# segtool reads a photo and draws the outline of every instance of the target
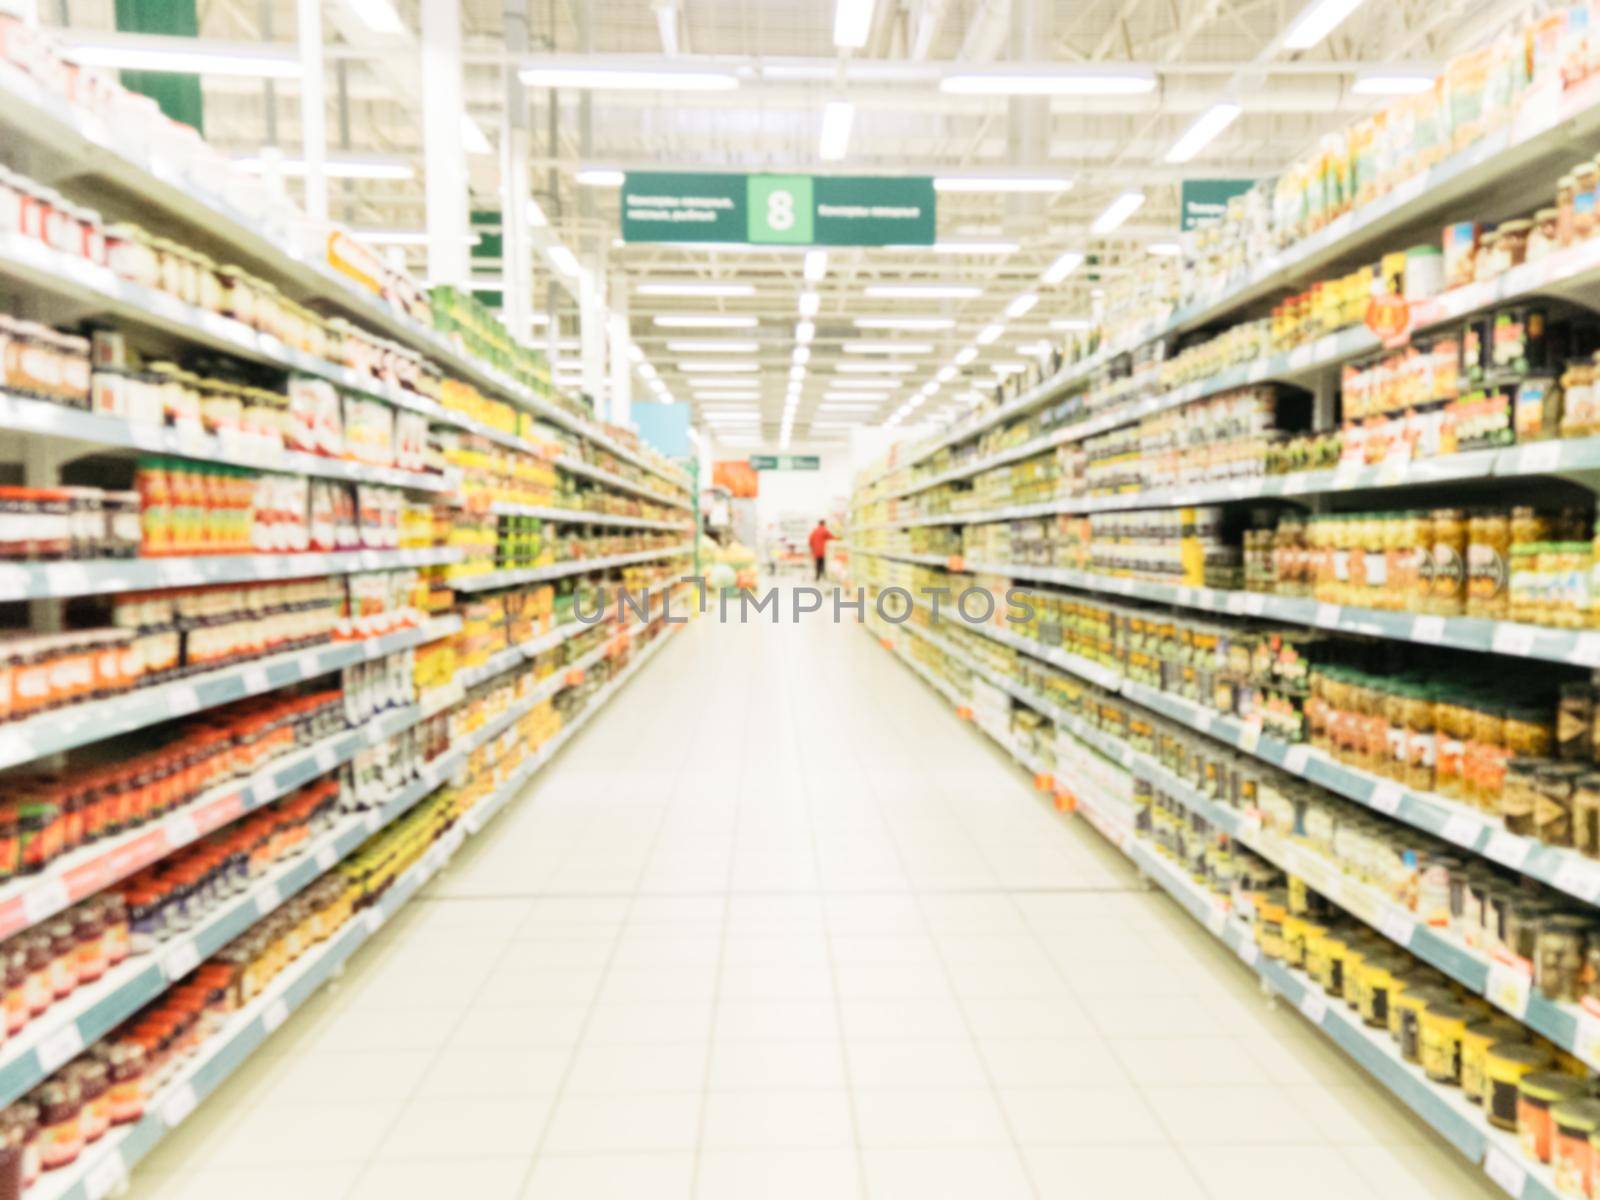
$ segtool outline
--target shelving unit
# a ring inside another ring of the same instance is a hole
[[[1116,698],[1118,720],[1207,739],[1249,760],[1273,766],[1392,823],[1427,832],[1451,852],[1541,884],[1554,908],[1581,911],[1600,905],[1600,859],[1512,831],[1495,812],[1402,783],[1273,734],[1259,715],[1243,720],[1198,670],[1178,683],[1161,651],[1099,635],[1035,633],[1005,623],[1002,595],[1013,583],[1045,585],[1096,607],[1081,621],[1116,619],[1135,628],[1138,613],[1179,621],[1179,632],[1219,627],[1182,618],[1213,614],[1232,627],[1308,631],[1486,657],[1499,669],[1600,668],[1600,626],[1565,627],[1328,602],[1297,595],[1169,583],[1101,544],[1100,526],[1065,518],[1219,505],[1224,515],[1206,528],[1232,531],[1263,505],[1299,505],[1320,516],[1358,509],[1464,507],[1480,496],[1532,496],[1545,478],[1600,491],[1600,437],[1556,437],[1510,444],[1422,458],[1372,451],[1347,437],[1338,466],[1184,484],[1203,473],[1171,464],[1191,443],[1161,440],[1166,426],[1148,423],[1153,450],[1141,448],[1134,426],[1161,413],[1181,421],[1191,405],[1259,384],[1292,384],[1310,392],[1314,434],[1337,427],[1342,368],[1511,305],[1547,300],[1600,309],[1600,238],[1588,238],[1490,277],[1412,303],[1406,331],[1390,341],[1357,324],[1245,361],[1209,360],[1203,377],[1183,365],[1163,373],[1159,354],[1109,384],[1113,363],[1155,342],[1265,316],[1273,300],[1437,235],[1445,221],[1514,216],[1543,204],[1571,154],[1570,132],[1600,128],[1600,82],[1592,80],[1556,101],[1529,105],[1511,125],[1295,244],[1261,258],[1193,303],[1151,321],[932,439],[897,450],[858,480],[849,532],[853,582],[867,585],[870,634],[1008,753],[1062,809],[1079,812],[1261,978],[1264,988],[1290,1004],[1512,1197],[1554,1197],[1554,1179],[1455,1091],[1437,1085],[1307,977],[1262,953],[1252,925],[1137,830],[1133,807],[1096,786],[1097,773],[1024,750],[996,717],[996,693],[1070,754],[1152,789],[1207,830],[1300,880],[1320,898],[1594,1070],[1600,1067],[1600,1018],[1586,1005],[1548,998],[1530,964],[1436,926],[1306,838],[1280,832],[1257,810],[1211,799],[1148,752],[1052,699],[1085,682]],[[960,614],[954,596],[968,586],[992,596],[999,615],[978,621]],[[1059,450],[1120,429],[1129,434],[1070,457]],[[1128,459],[1098,481],[1093,468],[1095,453]],[[1157,487],[1138,477],[1143,463],[1164,472]],[[1093,543],[1095,571],[1053,565],[1092,561],[1083,539]],[[948,587],[937,610],[922,588]],[[1054,673],[1072,682],[1059,693],[1043,682]],[[1103,662],[1071,651],[1100,644]]]
[[[0,234],[0,284],[57,320],[93,318],[164,354],[221,356],[286,376],[308,376],[449,430],[547,461],[564,476],[560,502],[622,511],[484,502],[435,444],[425,472],[289,450],[274,440],[171,423],[148,424],[0,389],[0,426],[36,486],[75,458],[156,455],[250,471],[403,489],[411,505],[450,506],[452,522],[506,516],[569,526],[568,539],[656,549],[582,557],[527,570],[484,571],[467,550],[437,534],[392,550],[61,559],[0,563],[0,604],[40,633],[65,627],[68,604],[118,595],[424,571],[427,613],[384,635],[320,642],[200,672],[185,668],[155,684],[0,722],[0,769],[76,765],[67,755],[103,742],[457,637],[466,613],[494,610],[501,590],[554,582],[576,591],[611,588],[610,571],[641,567],[654,586],[672,560],[692,553],[694,499],[688,475],[658,455],[629,446],[570,402],[534,391],[333,269],[305,230],[276,228],[243,210],[208,150],[189,163],[129,140],[0,63],[0,127],[31,163],[49,164],[64,193],[80,186],[157,231],[249,270],[293,299],[423,355],[445,378],[462,381],[559,429],[541,442],[525,418],[492,425],[393,381],[308,354],[236,320],[193,306],[15,232]],[[331,823],[157,943],[50,1005],[0,1046],[0,1108],[28,1095],[100,1040],[116,1032],[246,932],[315,884],[442,788],[486,781],[494,786],[372,905],[281,973],[182,1069],[136,1123],[105,1136],[67,1170],[51,1171],[27,1195],[98,1200],[120,1186],[136,1161],[183,1120],[500,810],[656,655],[683,620],[660,602],[644,617],[612,604],[592,619],[544,616],[523,641],[472,657],[402,703],[260,763],[144,823],[125,823],[0,884],[0,938],[14,938],[117,886],[319,780],[353,776],[367,753],[431,743],[435,757],[389,776],[406,782],[356,811],[345,794]],[[513,759],[505,736],[530,716],[549,732],[526,759]],[[438,754],[441,716],[451,722],[448,748]]]

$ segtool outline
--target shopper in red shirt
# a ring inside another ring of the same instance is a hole
[[[827,544],[837,537],[826,526],[825,521],[819,519],[817,526],[813,529],[809,537],[809,544],[815,563],[815,579],[820,581],[823,577]]]

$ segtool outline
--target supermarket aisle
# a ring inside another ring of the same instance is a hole
[[[1124,861],[1084,825],[1063,821],[1032,794],[1025,779],[856,627],[813,617],[799,627],[699,624],[679,636],[586,735],[357,961],[336,991],[319,997],[139,1171],[137,1200],[230,1198],[554,1200],[1067,1198],[1302,1200],[1362,1195],[1381,1200],[1489,1195],[1477,1177],[1290,1012],[1267,1013],[1246,972],[1159,893],[1142,893]]]

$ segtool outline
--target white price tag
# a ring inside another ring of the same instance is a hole
[[[1319,992],[1307,990],[1300,1000],[1298,1007],[1300,1012],[1313,1024],[1320,1026],[1326,1014],[1327,1008],[1326,998]]]
[[[1494,829],[1483,851],[1486,856],[1515,870],[1521,869],[1533,846],[1533,842],[1502,829]]]
[[[197,946],[191,940],[185,940],[165,953],[162,960],[162,970],[169,981],[176,981],[186,976],[199,965],[200,959]]]
[[[1498,1147],[1491,1145],[1487,1149],[1484,1161],[1484,1169],[1487,1176],[1512,1197],[1521,1198],[1527,1179],[1526,1170]]]
[[[1575,1035],[1572,1046],[1573,1052],[1591,1066],[1600,1064],[1600,1019],[1586,1011],[1580,1009],[1577,1014]]]
[[[1525,1017],[1531,994],[1531,974],[1496,959],[1490,963],[1484,995],[1496,1006],[1520,1020]]]
[[[167,686],[166,695],[168,714],[174,717],[187,715],[198,710],[201,705],[194,688],[188,685],[177,684]]]
[[[1244,962],[1253,967],[1258,963],[1260,950],[1258,943],[1253,940],[1248,940],[1241,943],[1238,950],[1239,956]]]
[[[279,998],[270,1004],[263,1014],[262,1020],[265,1031],[270,1035],[283,1025],[290,1013],[285,999]]]
[[[303,653],[297,658],[297,669],[303,679],[313,678],[321,674],[325,673],[320,665],[320,652],[311,651]]]
[[[281,902],[281,896],[278,884],[274,881],[268,881],[260,886],[256,892],[254,902],[256,911],[258,916],[264,916],[274,910]]]
[[[1393,816],[1398,810],[1402,797],[1401,789],[1393,783],[1382,783],[1375,787],[1367,802],[1370,807]]]
[[[369,834],[374,833],[383,826],[383,817],[381,811],[377,810],[372,810],[365,815],[364,822],[365,831]]]
[[[1568,854],[1563,856],[1553,881],[1556,888],[1592,901],[1600,894],[1600,875],[1597,869],[1575,855]]]
[[[1227,921],[1227,909],[1223,904],[1213,900],[1207,919],[1207,927],[1214,936],[1221,937],[1226,929]]]
[[[45,1074],[51,1073],[77,1055],[84,1048],[84,1040],[76,1024],[72,1022],[39,1042],[36,1052],[41,1068]]]
[[[376,934],[382,927],[384,923],[384,915],[380,908],[372,907],[366,910],[364,917],[365,925],[369,936]]]
[[[169,818],[164,827],[164,834],[170,846],[175,847],[187,845],[197,840],[200,835],[192,814],[185,812],[180,812]]]
[[[243,677],[244,685],[247,691],[252,694],[263,692],[270,689],[271,685],[265,668],[258,666],[246,668]]]
[[[1418,616],[1413,621],[1411,635],[1413,641],[1425,644],[1440,644],[1444,637],[1444,618],[1437,616]]]
[[[1567,657],[1569,661],[1588,666],[1600,666],[1600,634],[1592,633],[1579,633]]]
[[[1294,745],[1289,748],[1284,757],[1284,768],[1291,773],[1302,775],[1306,768],[1309,758],[1310,747],[1303,745]]]
[[[1388,909],[1380,916],[1379,927],[1384,936],[1393,941],[1403,948],[1408,948],[1416,928],[1414,920],[1405,912],[1395,909]]]
[[[1265,612],[1267,597],[1259,594],[1251,593],[1245,597],[1245,613],[1254,616],[1260,616]]]
[[[334,769],[338,764],[338,756],[332,747],[324,745],[317,748],[314,754],[314,760],[319,773],[326,773]]]
[[[1236,615],[1242,615],[1246,609],[1246,597],[1240,592],[1231,592],[1226,596],[1225,607],[1227,612]]]
[[[88,574],[81,565],[69,563],[48,565],[45,570],[49,589],[53,595],[59,596],[80,595],[89,590]]]
[[[1517,461],[1517,469],[1523,472],[1532,473],[1556,470],[1560,466],[1562,449],[1560,441],[1552,440],[1525,446],[1520,450]]]
[[[321,847],[316,853],[315,861],[319,869],[324,872],[332,868],[338,860],[337,850],[331,845]]]
[[[174,1129],[181,1125],[197,1106],[198,1098],[192,1085],[186,1082],[175,1087],[171,1093],[161,1104],[161,1117],[169,1129]]]
[[[108,1153],[84,1176],[84,1192],[89,1200],[103,1200],[117,1190],[124,1181],[127,1174],[120,1149],[114,1146],[108,1148]]]
[[[1342,612],[1338,605],[1326,603],[1319,603],[1315,611],[1314,622],[1317,626],[1331,628],[1337,627]]]
[[[1496,627],[1491,646],[1496,653],[1519,656],[1526,656],[1532,648],[1535,631],[1530,627],[1512,624],[1501,624]]]
[[[1254,754],[1258,747],[1261,736],[1261,728],[1253,724],[1247,724],[1241,727],[1237,741],[1239,749],[1249,754]]]
[[[1481,821],[1467,813],[1455,813],[1448,818],[1441,832],[1441,836],[1446,840],[1462,846],[1474,847],[1482,835],[1483,825]]]
[[[1207,709],[1197,709],[1194,719],[1194,726],[1203,732],[1209,732],[1212,728],[1214,721],[1214,717],[1211,711]]]
[[[36,924],[66,908],[70,901],[70,895],[64,881],[58,878],[50,878],[34,884],[23,895],[23,910],[29,925]]]

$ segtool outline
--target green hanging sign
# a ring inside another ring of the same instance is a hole
[[[936,236],[936,197],[931,178],[787,175],[763,174],[628,172],[621,195],[621,232],[625,242],[723,243],[769,245],[932,245]]]
[[[820,470],[820,457],[815,455],[751,455],[748,461],[751,468],[755,470],[789,470],[812,471]]]
[[[1182,180],[1180,190],[1180,230],[1186,231],[1215,220],[1219,220],[1226,214],[1228,202],[1234,197],[1245,193],[1255,186],[1255,180],[1245,179]]]

